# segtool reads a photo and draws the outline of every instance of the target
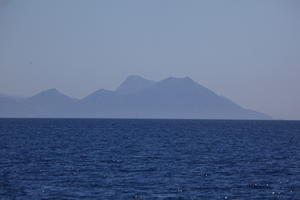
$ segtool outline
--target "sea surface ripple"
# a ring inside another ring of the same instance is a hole
[[[150,200],[161,199],[167,200],[202,199],[206,200],[219,199],[253,199],[265,200],[284,199],[295,200],[300,199],[300,121],[253,121],[231,120],[166,120],[102,119],[0,119],[0,199],[105,199],[110,200],[145,199]]]

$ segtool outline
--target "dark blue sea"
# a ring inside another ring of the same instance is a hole
[[[0,199],[18,199],[22,200],[41,199],[103,199],[112,200],[149,199],[182,200],[186,199],[209,200],[221,199],[268,200],[282,199],[295,200],[300,199],[300,121],[249,121],[195,120],[145,120],[123,119],[0,119]]]

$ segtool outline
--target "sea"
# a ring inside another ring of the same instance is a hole
[[[0,199],[4,200],[75,199],[134,200],[138,199],[153,200],[213,200],[217,199],[268,200],[300,200],[300,121],[263,121],[221,120],[139,119],[0,119]]]

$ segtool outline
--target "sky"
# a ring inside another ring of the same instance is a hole
[[[244,107],[266,113],[277,119],[300,119],[300,1],[296,0],[234,0],[209,0],[205,1],[191,0],[130,0],[126,1],[104,0],[0,0],[0,94],[31,96],[45,89],[54,88],[72,97],[81,98],[100,88],[114,89],[129,75],[136,74],[155,81],[172,76],[177,77],[189,77],[219,94],[227,97]]]

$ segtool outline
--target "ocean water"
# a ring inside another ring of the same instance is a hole
[[[0,199],[106,199],[111,200],[126,199],[164,199],[168,200],[183,199],[261,199],[286,199],[293,200],[300,199],[300,121],[243,121],[201,120],[144,120],[122,119],[0,119]]]

